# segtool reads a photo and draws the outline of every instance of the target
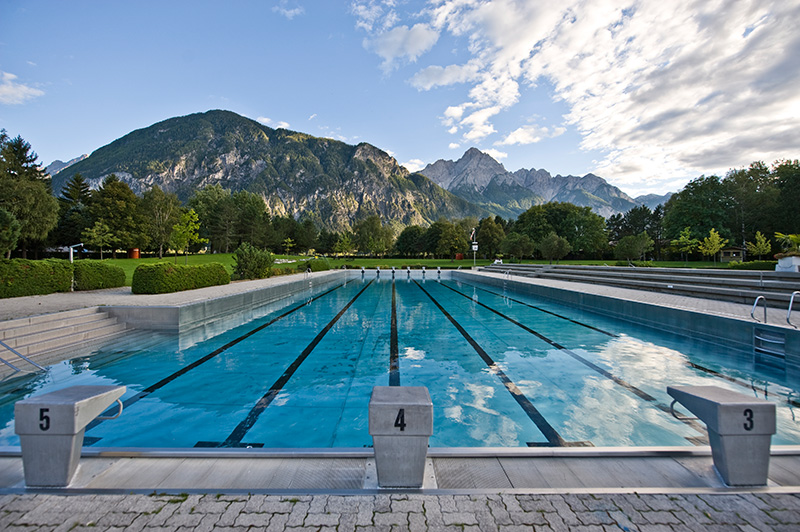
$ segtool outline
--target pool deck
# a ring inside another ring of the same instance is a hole
[[[480,452],[431,449],[422,490],[378,490],[372,457],[362,450],[337,455],[276,453],[254,450],[233,457],[222,454],[168,451],[142,454],[98,449],[86,452],[71,487],[59,490],[25,489],[21,460],[12,449],[0,449],[0,530],[48,531],[53,530],[230,530],[456,530],[800,530],[800,449],[773,447],[768,486],[757,488],[726,488],[714,472],[707,446],[687,449],[541,449]],[[132,295],[129,288],[0,300],[0,320],[102,305],[181,305],[269,286],[282,280],[278,278],[157,296]],[[749,305],[572,282],[535,279],[532,283],[751,321]],[[768,323],[789,328],[785,309],[769,308]]]

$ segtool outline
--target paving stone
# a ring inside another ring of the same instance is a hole
[[[233,527],[236,519],[246,504],[244,501],[238,501],[234,502],[231,502],[225,512],[220,517],[216,525],[216,526],[221,528],[228,527]]]
[[[377,512],[373,515],[373,521],[375,526],[389,525],[389,526],[393,525],[408,526],[408,514],[401,512],[389,512],[385,513]]]
[[[297,502],[293,507],[288,519],[287,524],[288,527],[297,527],[302,526],[308,513],[310,506],[310,502]]]
[[[270,522],[271,514],[263,513],[246,513],[242,512],[237,516],[234,522],[234,526],[249,527],[264,527],[268,526]]]
[[[512,512],[508,514],[513,524],[530,525],[547,525],[549,522],[545,516],[545,514],[541,512]]]
[[[567,526],[578,526],[582,525],[576,514],[573,511],[571,506],[561,497],[557,497],[550,501],[558,515],[564,522]],[[548,515],[548,522],[550,519]]]
[[[425,516],[421,513],[412,513],[414,512],[408,514],[409,528],[409,532],[425,532],[428,528]]]
[[[443,512],[442,517],[445,525],[477,525],[478,523],[477,519],[474,513],[468,512]]]
[[[339,514],[323,513],[308,513],[304,522],[304,526],[314,526],[318,527],[325,526],[337,526],[339,522]]]
[[[289,518],[289,514],[274,514],[271,515],[268,527],[266,529],[267,532],[278,532],[283,531],[286,527]]]
[[[357,519],[357,514],[349,513],[345,513],[340,515],[338,527],[338,532],[354,532],[356,527]]]
[[[614,520],[610,517],[608,513],[604,511],[587,511],[583,512],[575,513],[583,525],[596,525],[613,524]]]
[[[512,525],[502,525],[498,528],[500,532],[529,532],[534,531],[534,527],[529,525],[522,525],[514,524]]]
[[[309,513],[324,513],[328,500],[329,496],[325,495],[320,495],[312,498],[309,508]]]
[[[420,513],[424,512],[422,500],[394,500],[394,498],[391,502],[391,512],[409,512]]]

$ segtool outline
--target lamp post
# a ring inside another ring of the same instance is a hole
[[[73,263],[73,252],[74,248],[81,247],[83,246],[83,243],[79,243],[71,246],[69,246],[69,259],[70,263]]]

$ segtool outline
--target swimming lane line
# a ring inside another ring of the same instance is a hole
[[[295,360],[274,383],[270,388],[257,402],[245,418],[219,446],[224,447],[236,447],[240,445],[243,437],[254,425],[262,413],[272,402],[300,366],[329,331],[352,305],[375,280],[370,280],[339,312],[316,336]]]
[[[527,415],[545,437],[551,446],[567,446],[568,444],[549,423],[511,379],[502,371],[488,354],[447,311],[421,284],[414,280],[415,284],[422,290],[453,325],[478,354],[492,371],[503,383],[506,388]]]
[[[389,386],[400,386],[399,350],[398,342],[397,317],[396,286],[393,279],[392,284],[391,317],[390,336],[390,363]]]
[[[196,368],[258,332],[312,303],[317,300],[346,285],[342,284],[326,291],[290,309],[266,323],[255,328],[243,335],[232,340],[223,346],[173,373],[135,395],[123,401],[123,408],[127,408],[154,392],[170,383],[179,377]],[[97,418],[86,426],[87,431],[103,422],[105,420]],[[116,405],[111,407],[108,412],[116,412]],[[112,414],[104,413],[101,416],[107,416]]]

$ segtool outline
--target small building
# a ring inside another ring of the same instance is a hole
[[[726,263],[733,261],[737,261],[741,262],[743,259],[743,247],[738,247],[733,246],[724,248],[720,251],[720,262]]]

